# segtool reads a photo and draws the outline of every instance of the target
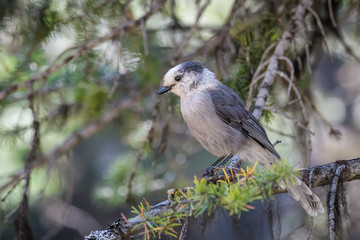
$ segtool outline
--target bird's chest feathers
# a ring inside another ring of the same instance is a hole
[[[209,116],[207,115],[211,114],[211,108],[210,110],[208,106],[212,104],[211,99],[204,94],[200,93],[199,94],[188,96],[185,98],[181,98],[181,111],[184,118],[184,119],[189,126],[196,121],[202,120],[202,121],[206,120]]]
[[[222,131],[219,128],[219,123],[216,122],[219,120],[212,105],[212,101],[209,95],[205,93],[200,92],[198,93],[181,99],[181,111],[184,119],[192,133],[197,139],[201,141],[199,138],[204,137],[207,135],[216,135],[218,131]],[[206,136],[209,137],[216,137],[214,136]]]
[[[225,133],[232,131],[230,127],[222,122],[217,115],[213,106],[212,100],[209,94],[203,93],[198,93],[198,94],[185,98],[181,98],[181,109],[183,117],[188,127],[194,136],[202,145],[206,150],[217,156],[223,156],[231,153],[235,153],[234,149],[234,145],[228,141],[237,142],[232,138],[227,138]],[[236,137],[238,136],[234,135]]]

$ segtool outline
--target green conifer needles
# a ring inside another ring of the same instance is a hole
[[[194,187],[187,188],[168,191],[170,203],[169,207],[164,211],[151,211],[149,204],[145,199],[137,208],[133,207],[133,213],[137,214],[143,221],[132,228],[135,230],[141,227],[144,231],[144,238],[149,239],[151,233],[154,237],[166,234],[175,237],[179,234],[174,227],[181,226],[181,221],[189,217],[197,217],[203,214],[211,215],[219,206],[229,211],[229,216],[234,215],[240,216],[242,211],[248,211],[255,208],[251,205],[255,200],[266,200],[272,197],[275,190],[279,189],[278,182],[282,179],[287,185],[297,173],[287,162],[282,160],[270,167],[260,167],[256,168],[257,163],[252,167],[248,167],[245,169],[237,169],[236,172],[223,169],[222,173],[219,178],[215,183],[209,182],[204,178],[200,178],[194,177]]]

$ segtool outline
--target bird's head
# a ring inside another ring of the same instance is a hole
[[[157,94],[162,94],[168,92],[172,92],[180,97],[185,95],[190,92],[196,91],[199,87],[204,86],[204,84],[210,83],[213,78],[217,81],[214,73],[213,73],[206,68],[200,63],[196,62],[184,62],[172,68],[165,74],[162,87]]]

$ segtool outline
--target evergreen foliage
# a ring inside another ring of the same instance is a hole
[[[292,168],[288,162],[283,160],[269,168],[259,167],[256,168],[257,163],[252,167],[247,167],[245,171],[242,167],[236,174],[232,172],[230,177],[224,168],[223,171],[226,181],[220,179],[215,183],[208,182],[205,178],[194,178],[194,187],[183,189],[169,190],[170,194],[169,199],[173,202],[166,212],[158,214],[152,214],[149,203],[145,199],[139,204],[137,208],[133,207],[133,212],[144,221],[134,226],[133,231],[140,226],[144,231],[144,238],[149,240],[149,231],[154,237],[159,236],[164,233],[177,238],[177,233],[174,228],[180,225],[181,221],[188,217],[193,217],[197,218],[203,214],[211,215],[219,207],[226,209],[230,216],[234,215],[240,218],[242,212],[250,211],[255,208],[250,204],[257,200],[266,201],[273,196],[273,190],[278,184],[281,179],[287,185],[293,181],[293,177],[298,173]]]

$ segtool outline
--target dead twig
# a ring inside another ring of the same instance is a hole
[[[180,46],[176,52],[173,57],[173,60],[171,61],[172,65],[175,65],[178,61],[178,60],[181,56],[181,55],[188,44],[190,40],[198,26],[199,22],[200,19],[204,12],[204,11],[209,4],[210,2],[210,0],[206,0],[206,1],[199,10],[197,14],[197,16],[195,22],[191,28],[188,32],[185,38]]]
[[[290,97],[290,93],[292,88],[292,86],[294,79],[294,67],[292,62],[289,58],[284,56],[280,56],[279,59],[280,60],[281,60],[285,61],[288,65],[290,69],[290,80],[288,88],[288,97]]]
[[[301,94],[299,89],[294,85],[296,84],[292,84],[291,87],[294,92],[301,110],[301,112],[305,122],[304,125],[307,129],[308,128],[309,122],[309,116],[306,108],[304,103],[302,99],[302,94]],[[307,153],[307,158],[305,164],[306,168],[310,162],[311,158],[312,149],[311,142],[311,136],[309,132],[305,132],[305,137]],[[291,80],[288,76],[281,71],[275,71],[275,73],[285,80],[290,84]]]
[[[168,143],[167,139],[169,132],[170,124],[173,111],[172,105],[170,101],[170,98],[167,98],[167,106],[168,106],[166,119],[165,120],[165,124],[162,131],[160,139],[160,143],[153,162],[151,167],[155,167],[158,163],[160,160],[160,156],[164,153]]]
[[[255,85],[262,79],[265,77],[265,73],[262,73],[259,77],[258,75],[263,68],[267,65],[268,65],[269,61],[268,59],[267,61],[266,61],[259,65],[254,75],[253,76],[251,83],[249,84],[249,88],[248,97],[246,101],[246,105],[247,109],[250,109],[253,97],[252,98]]]
[[[130,174],[127,186],[128,191],[126,197],[126,202],[130,202],[131,200],[132,186],[132,182],[135,176],[136,170],[143,152],[144,148],[147,143],[151,144],[151,143],[153,139],[155,123],[156,123],[156,117],[159,111],[160,99],[160,95],[157,95],[156,98],[154,107],[152,113],[151,122],[151,126],[146,137],[142,142],[137,152],[133,166],[132,170]]]
[[[255,107],[253,111],[254,118],[260,119],[263,110],[262,107],[266,106],[266,101],[269,95],[269,88],[273,85],[276,74],[276,71],[278,71],[278,58],[281,56],[285,56],[285,53],[289,50],[291,41],[293,40],[298,29],[294,28],[294,23],[302,22],[305,15],[307,7],[311,7],[312,3],[312,0],[302,0],[294,9],[294,14],[290,22],[281,36],[279,40],[276,45],[273,55],[269,59],[269,63],[265,72],[264,78],[261,84],[256,98]],[[295,24],[295,26],[299,27],[299,24]]]
[[[230,30],[233,25],[233,21],[235,17],[236,10],[237,10],[240,4],[240,0],[235,0],[230,13],[225,24],[217,31],[216,32],[212,38],[207,41],[201,46],[196,49],[192,52],[188,54],[181,57],[179,57],[178,62],[186,61],[194,59],[197,56],[202,54],[206,54],[208,55],[212,52],[218,47],[223,45],[226,40]]]
[[[262,109],[267,110],[277,113],[290,120],[295,124],[301,128],[308,132],[312,135],[315,135],[315,133],[310,129],[296,119],[291,116],[288,114],[284,112],[274,108],[270,107],[265,107]]]
[[[338,141],[341,137],[341,132],[337,129],[335,129],[331,123],[326,119],[322,116],[322,115],[310,100],[305,96],[304,95],[304,99],[309,106],[310,106],[312,110],[326,126],[328,126],[330,130],[329,133],[330,135],[335,137]]]
[[[360,57],[354,52],[353,47],[346,42],[339,28],[336,28],[334,31],[337,38],[343,46],[345,49],[346,53],[347,53],[357,61],[360,62]]]
[[[275,42],[273,43],[267,47],[262,56],[258,66],[255,72],[252,77],[252,80],[249,86],[249,90],[248,97],[246,101],[246,105],[247,109],[250,109],[252,100],[253,91],[254,87],[260,79],[262,79],[265,75],[264,73],[259,76],[258,76],[263,69],[263,68],[267,66],[269,62],[269,59],[265,61],[265,59],[269,52],[275,47],[277,43]]]
[[[28,82],[28,106],[32,113],[33,118],[33,122],[32,127],[34,132],[30,150],[25,161],[24,174],[25,183],[23,189],[22,199],[18,208],[19,212],[14,222],[16,231],[16,239],[25,239],[30,240],[35,239],[33,233],[30,223],[28,213],[29,215],[29,210],[28,195],[30,182],[31,172],[32,170],[31,165],[36,159],[39,151],[40,141],[40,133],[39,135],[40,126],[38,118],[38,113],[35,105],[33,99],[34,98],[33,93],[33,84]]]
[[[318,26],[320,30],[321,34],[323,38],[323,41],[328,53],[329,53],[329,56],[331,56],[328,45],[326,39],[325,31],[319,16],[318,15],[313,8],[309,7],[307,7],[307,10],[313,15],[316,20]]]
[[[295,135],[293,135],[286,133],[283,132],[278,130],[278,129],[271,128],[270,126],[267,126],[267,130],[275,133],[281,136],[282,136],[294,139],[295,137]]]

